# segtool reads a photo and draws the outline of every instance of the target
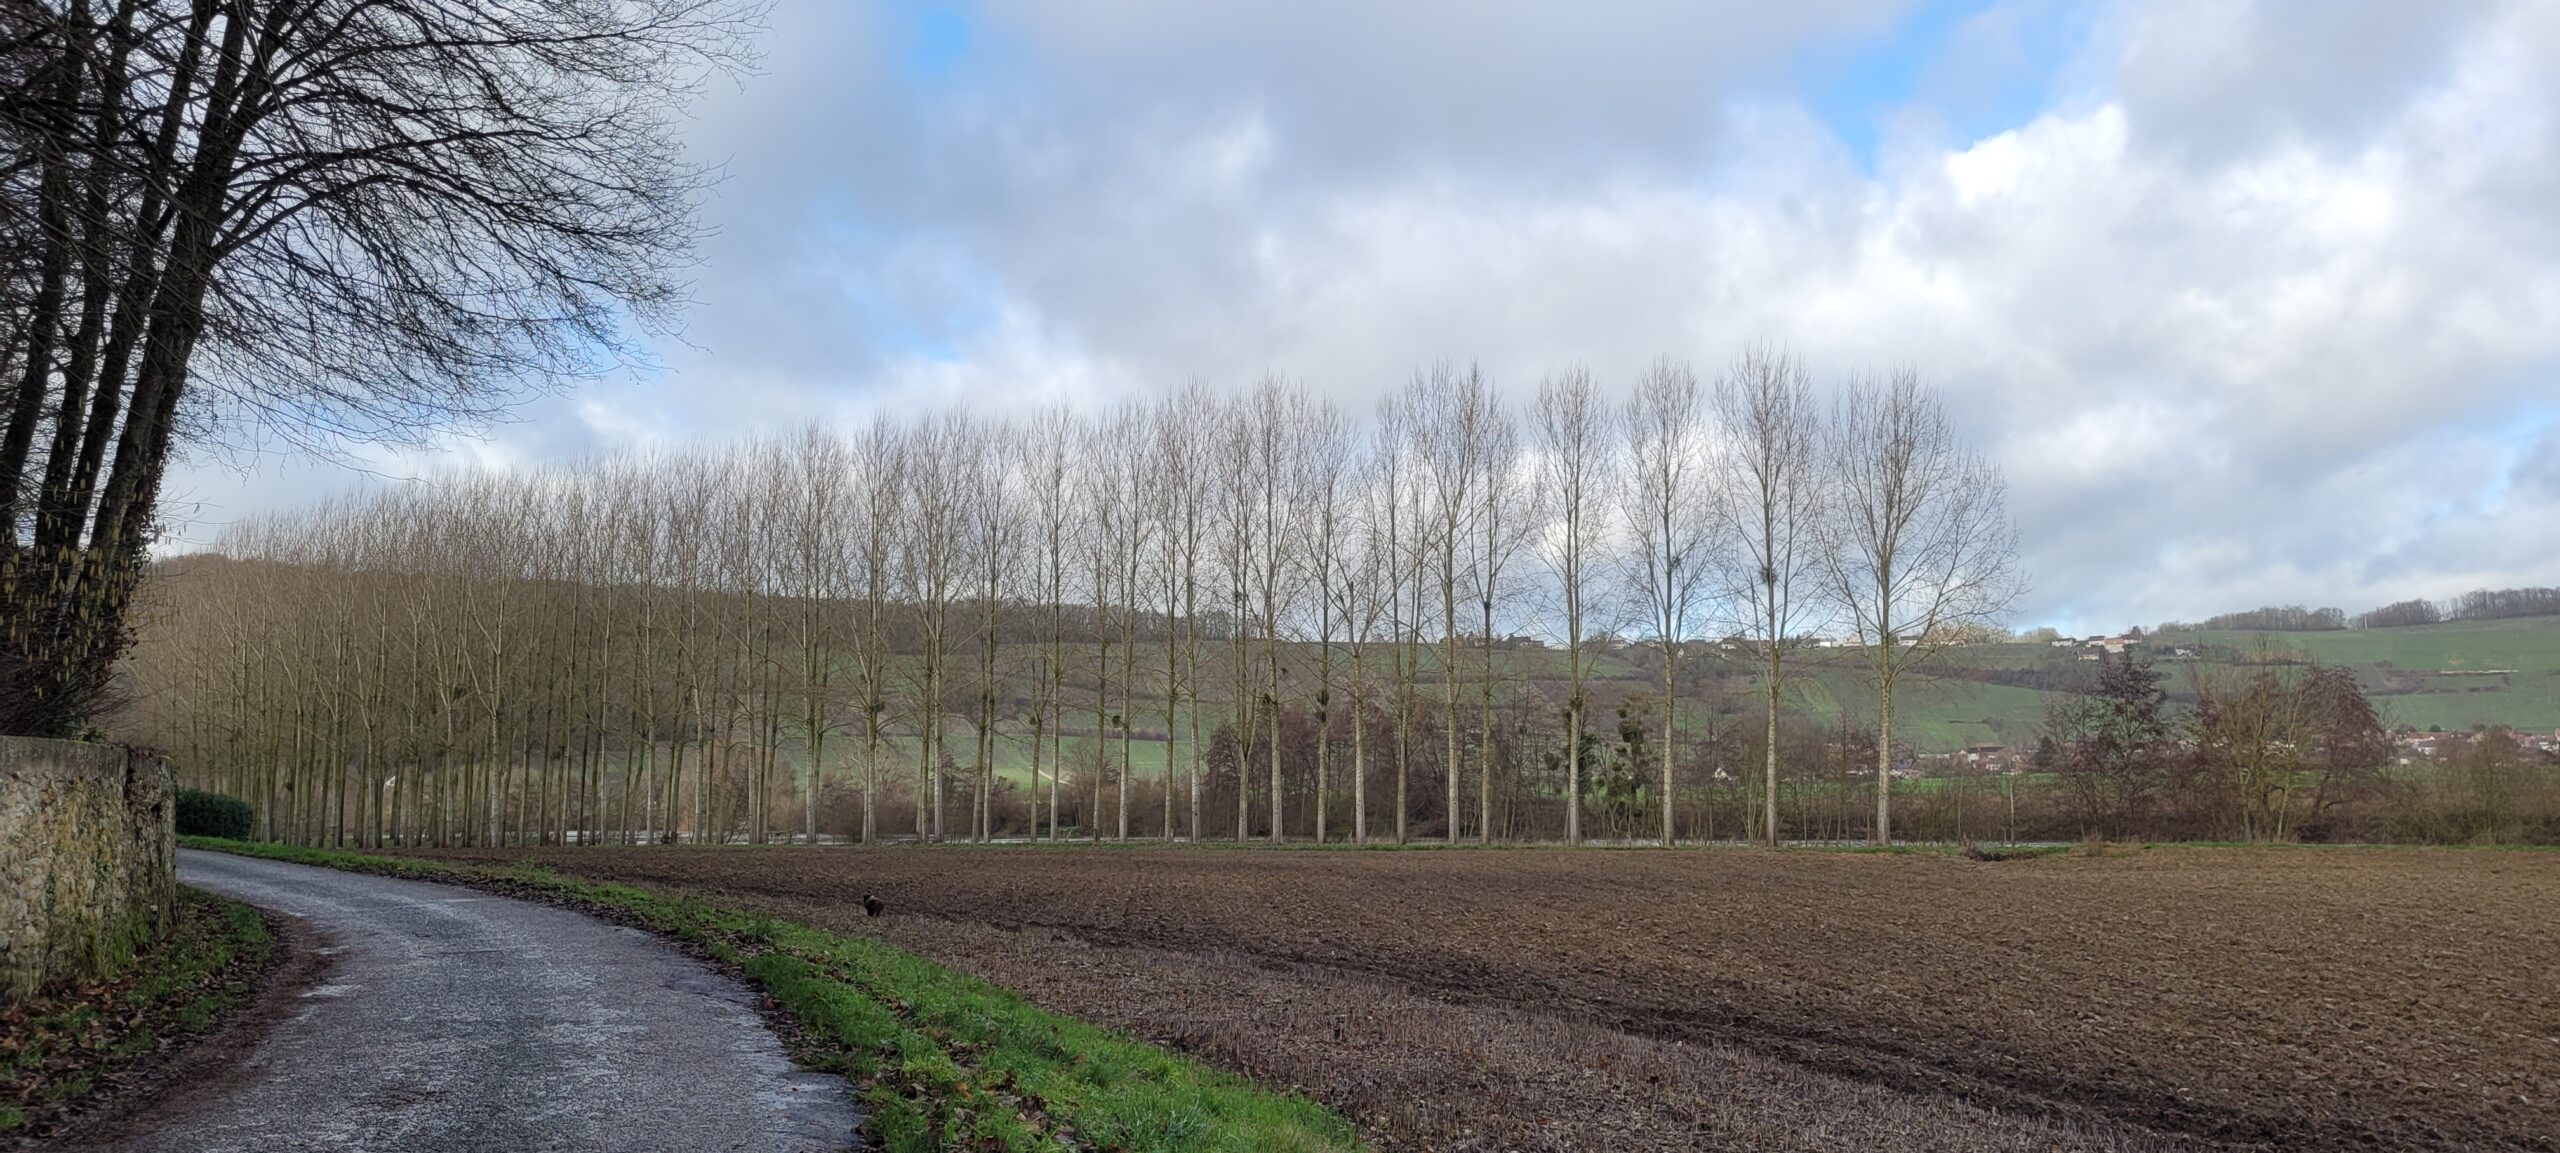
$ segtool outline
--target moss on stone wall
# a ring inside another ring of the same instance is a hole
[[[174,904],[174,779],[166,762],[111,745],[0,737],[0,1002],[15,1002],[52,983],[106,977],[126,965],[141,945],[167,931]]]

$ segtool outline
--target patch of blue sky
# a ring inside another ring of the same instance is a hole
[[[911,235],[897,235],[838,206],[810,224],[810,242],[803,256],[813,280],[834,286],[834,317],[876,361],[919,360],[948,363],[964,359],[971,339],[995,328],[1001,322],[1001,284],[989,270],[956,245],[925,242]]]
[[[2518,498],[2517,482],[2539,465],[2539,455],[2560,442],[2560,405],[2533,401],[2460,416],[2415,434],[2419,445],[2406,450],[2423,453],[2446,462],[2438,469],[2437,483],[2419,514],[2421,526],[2429,528],[2472,521],[2507,509],[2512,499],[2537,500],[2530,493]],[[2552,367],[2543,365],[2537,371],[2548,375]]]
[[[946,79],[958,70],[971,51],[973,21],[966,5],[939,0],[917,0],[899,6],[904,20],[904,46],[900,61],[904,73],[913,81],[928,82]]]
[[[2491,437],[2512,451],[2525,452],[2560,432],[2560,404],[2536,400],[2510,410],[2497,420]],[[2560,365],[2542,365],[2532,374],[2541,378],[2544,395],[2560,394]]]
[[[1966,144],[2026,124],[2054,103],[2065,75],[2090,35],[2095,17],[2086,0],[1920,0],[1875,36],[1816,44],[1799,55],[1793,72],[1798,99],[1836,134],[1863,170],[1873,175],[1886,137],[1896,122],[1917,113]]]
[[[2480,508],[2500,508],[2507,504],[2520,474],[2550,466],[2540,455],[2560,449],[2560,405],[2544,402],[2531,402],[2510,410],[2494,421],[2485,438],[2506,454],[2509,467],[2491,470],[2475,498]],[[2547,379],[2546,387],[2560,386],[2560,382],[2548,379],[2560,376],[2560,366],[2542,365],[2534,371]]]
[[[994,328],[1000,320],[992,283],[982,275],[953,269],[944,273],[968,284],[955,295],[950,284],[920,298],[901,292],[849,287],[847,297],[868,344],[880,360],[958,363],[970,355],[966,347],[973,338]]]

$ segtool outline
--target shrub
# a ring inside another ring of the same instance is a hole
[[[182,836],[198,836],[243,840],[250,838],[253,821],[253,808],[248,802],[231,796],[196,789],[182,789],[178,792],[175,817],[177,833]]]

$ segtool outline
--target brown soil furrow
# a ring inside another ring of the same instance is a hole
[[[1248,1004],[1319,987],[1335,1012],[1358,1014],[1363,996],[1476,1022],[1473,1042],[1442,1039],[1448,1054],[1565,1020],[1644,1048],[1716,1051],[1725,1077],[1740,1055],[1968,1110],[2056,1118],[2096,1145],[2142,1131],[2167,1141],[2319,1149],[2560,1147],[2560,854],[2454,850],[2160,849],[2001,862],[1809,852],[1356,852],[956,847],[925,850],[547,850],[524,854],[581,875],[714,892],[800,918],[831,921],[865,890],[886,894],[897,914],[872,930],[956,964],[982,969],[1143,1026],[1145,990],[1183,988],[1183,966],[1212,965],[1224,993],[1195,990],[1178,1042],[1224,1052],[1241,1068],[1260,1060],[1251,1044],[1201,1040],[1248,1023],[1271,1049],[1333,1044],[1335,1027]],[[1503,1096],[1572,1082],[1570,1060],[1509,1067],[1508,1081],[1447,1084],[1451,1100],[1399,1099],[1424,1147],[1455,1147],[1456,1116],[1518,1115],[1508,1138],[1541,1148],[1539,1117],[1578,1113],[1559,1100]],[[1066,962],[1005,953],[1027,939],[1111,968],[1126,993]],[[1334,1059],[1377,1070],[1404,1067],[1388,1048],[1347,1043]],[[1704,1111],[1732,1123],[1758,1096]],[[1284,1057],[1276,1063],[1320,1083],[1313,1062]]]

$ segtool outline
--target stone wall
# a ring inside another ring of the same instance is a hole
[[[99,977],[116,971],[142,946],[167,928],[174,901],[175,783],[167,762],[116,746],[0,736],[0,1004],[14,1001],[55,982]]]

